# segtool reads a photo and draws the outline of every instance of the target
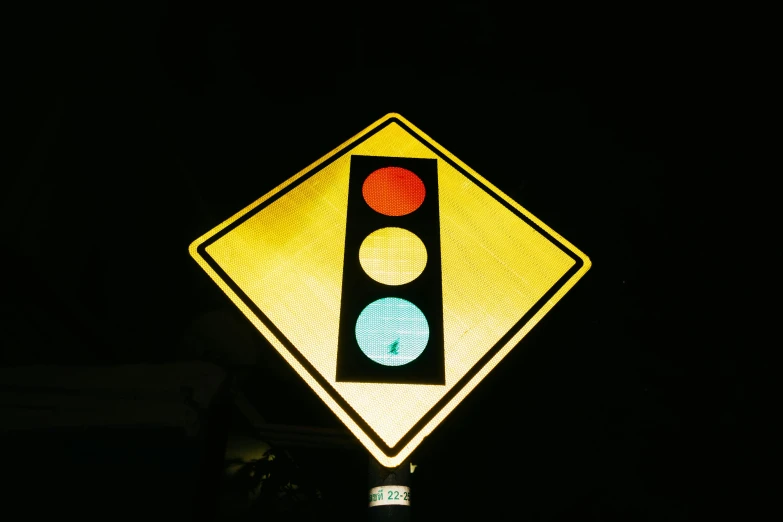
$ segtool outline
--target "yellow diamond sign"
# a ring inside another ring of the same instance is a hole
[[[390,113],[192,243],[190,254],[281,355],[383,466],[397,467],[591,267],[588,257],[401,116]]]

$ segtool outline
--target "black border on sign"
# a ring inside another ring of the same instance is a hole
[[[395,117],[391,117],[352,143],[346,148],[314,167],[289,186],[262,203],[199,245],[197,251],[215,272],[248,307],[308,372],[376,445],[390,458],[398,454],[413,437],[439,412],[446,406],[449,402],[492,358],[583,266],[583,260],[537,224],[484,186],[481,182],[421,137],[407,125]],[[361,143],[392,123],[399,125],[434,153],[484,190],[518,217],[546,238],[576,262],[539,301],[456,383],[452,387],[393,447],[388,446],[366,422],[311,364],[225,272],[206,251],[207,247],[314,175],[337,159],[347,154]]]

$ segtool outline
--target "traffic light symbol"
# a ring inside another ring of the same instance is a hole
[[[367,156],[352,155],[350,169],[336,379],[345,382],[445,384],[442,284],[437,164],[436,159]]]

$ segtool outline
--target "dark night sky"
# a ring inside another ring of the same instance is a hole
[[[764,40],[743,17],[702,13],[603,12],[553,13],[461,2],[452,6],[306,7],[292,3],[270,12],[260,3],[202,1],[29,9],[19,23],[5,81],[18,89],[9,118],[15,132],[4,156],[13,164],[2,191],[5,234],[2,251],[12,274],[4,292],[2,364],[114,364],[204,359],[232,368],[255,363],[246,391],[262,415],[274,422],[339,428],[338,421],[292,373],[186,253],[190,242],[389,111],[402,114],[587,254],[594,267],[513,352],[416,451],[417,519],[481,513],[489,519],[556,520],[702,520],[722,513],[743,514],[751,487],[744,478],[751,460],[745,398],[756,328],[738,327],[751,318],[757,323],[773,316],[747,310],[760,282],[741,273],[751,257],[758,274],[781,252],[758,241],[772,216],[769,191],[757,183],[753,163],[762,80],[758,55]],[[463,483],[468,493],[448,491]]]

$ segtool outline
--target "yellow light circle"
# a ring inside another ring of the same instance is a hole
[[[387,227],[375,231],[368,235],[362,243],[359,252],[360,263],[365,272],[375,281],[388,285],[402,285],[414,280],[421,274],[427,264],[427,250],[422,241],[413,233],[405,229],[394,227]]]

